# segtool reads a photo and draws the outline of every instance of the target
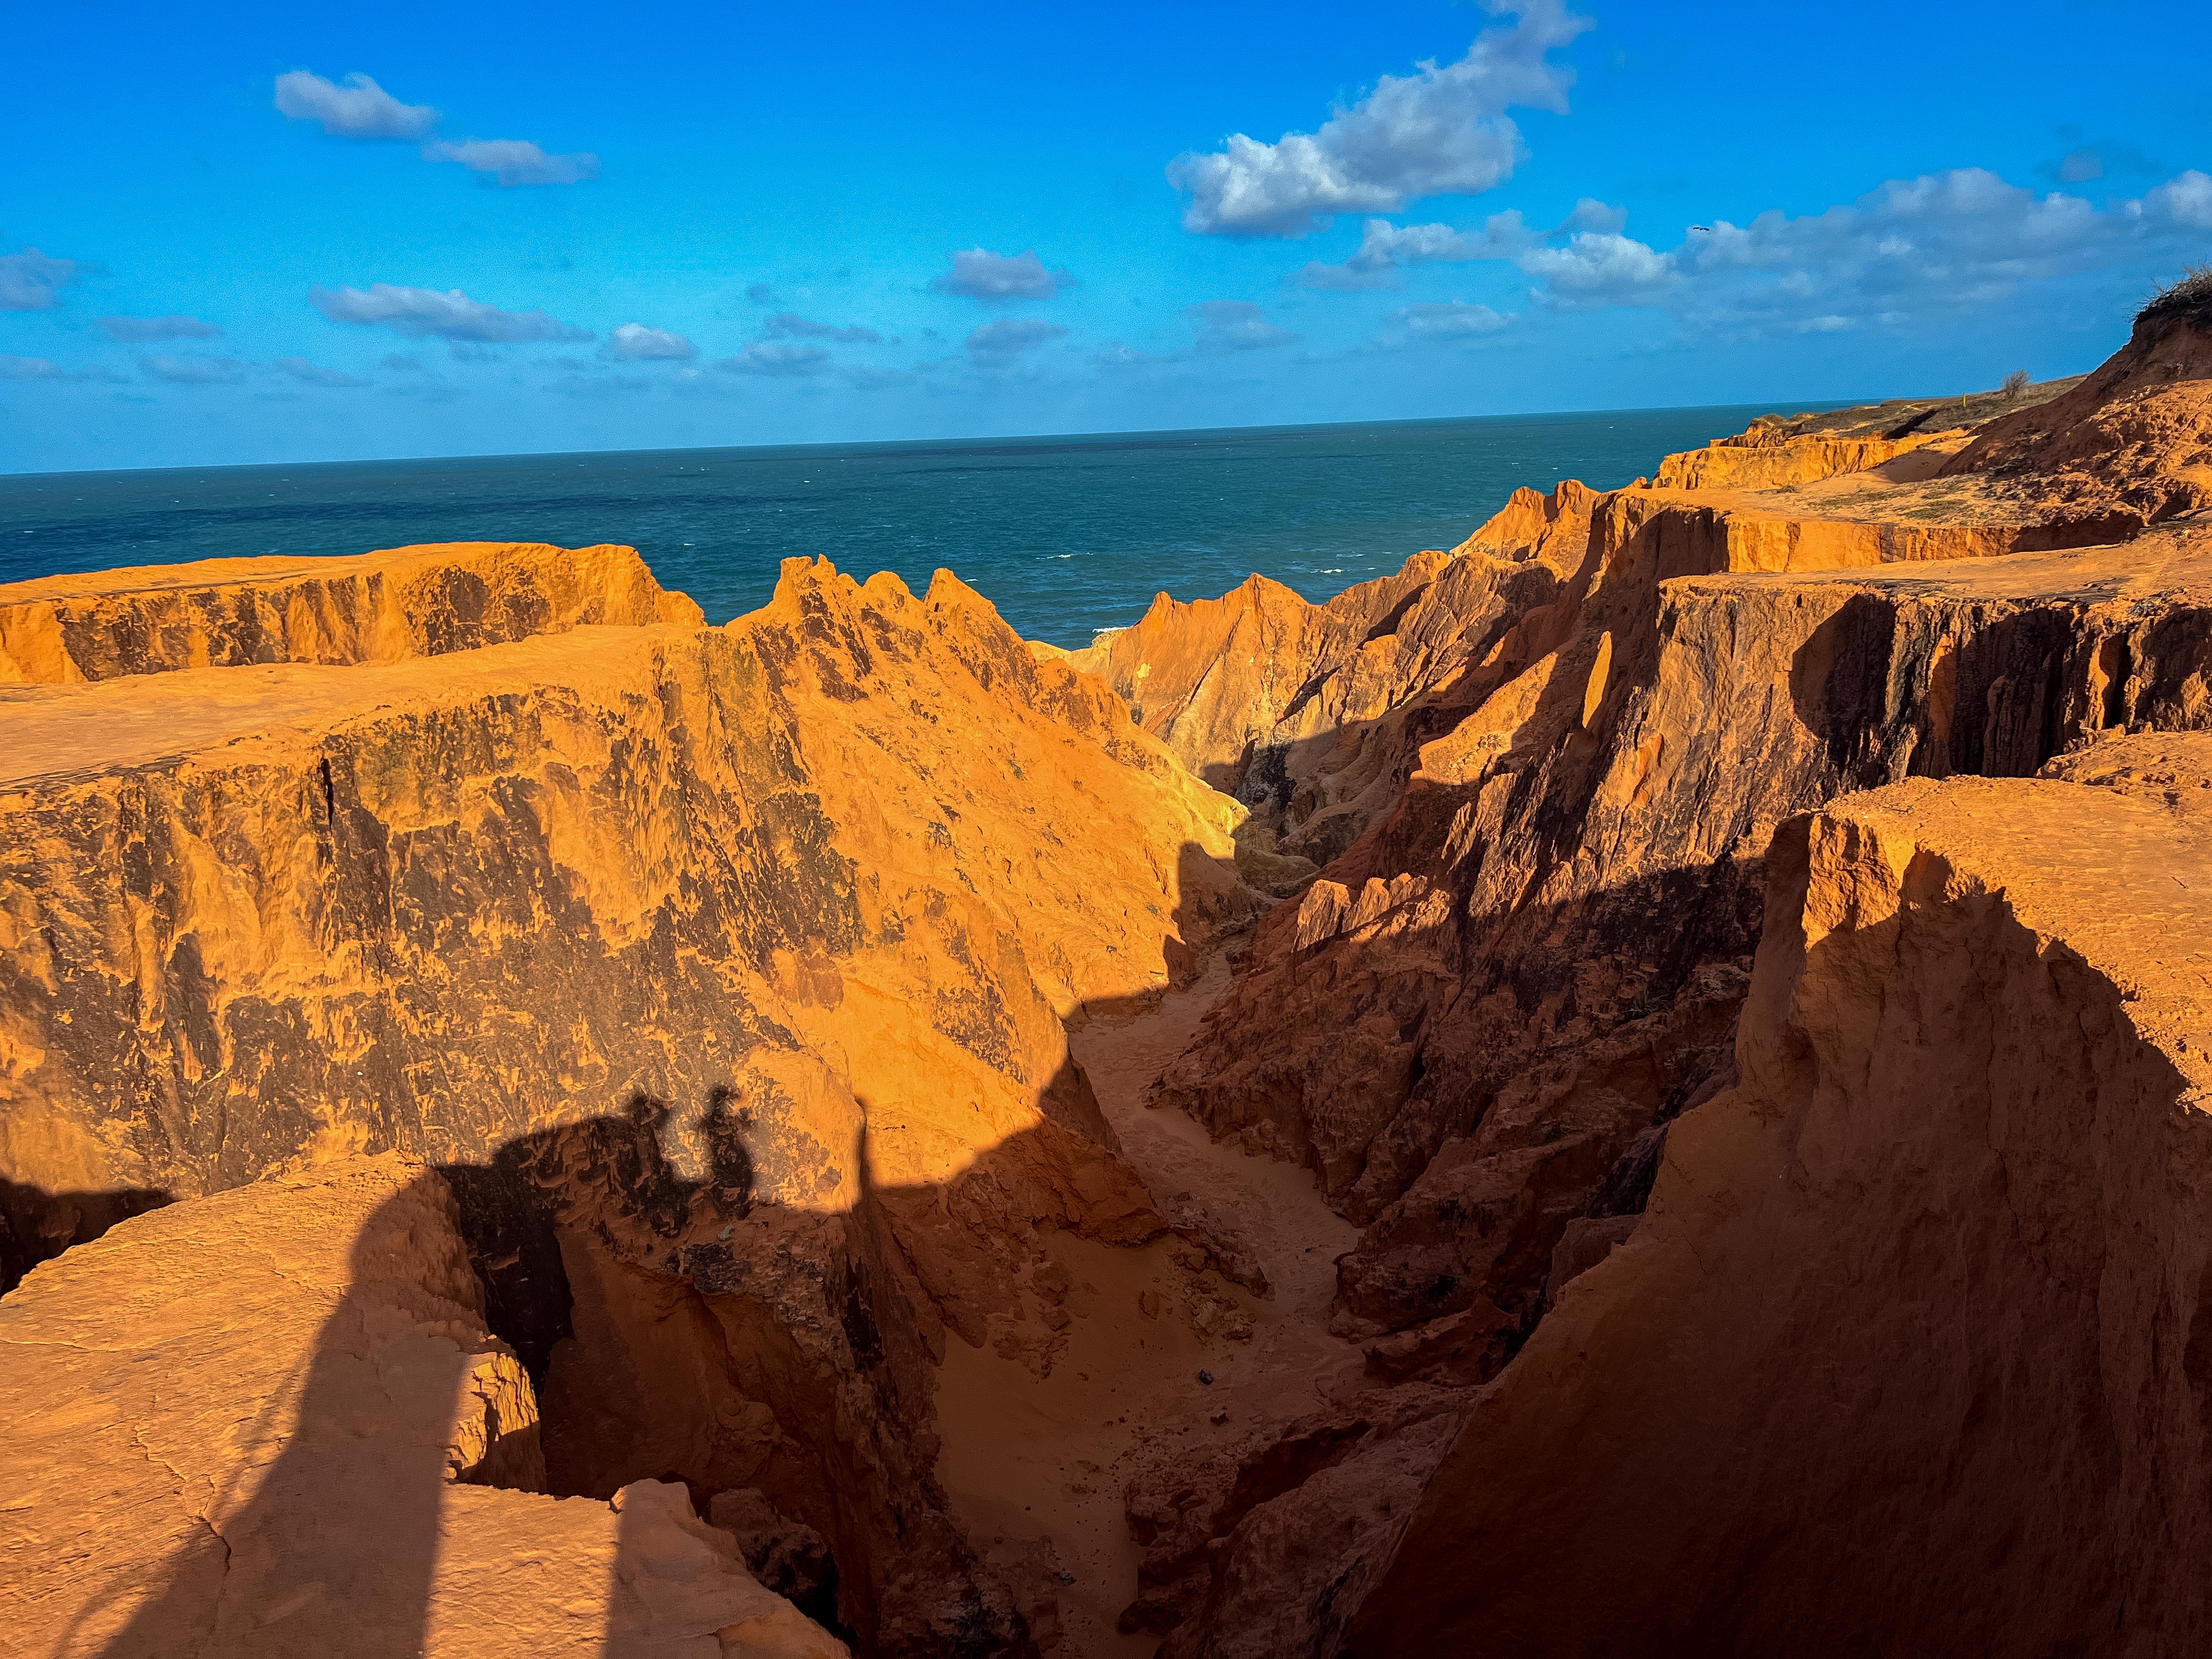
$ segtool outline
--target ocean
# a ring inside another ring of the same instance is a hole
[[[1257,570],[1316,600],[1396,569],[1415,550],[1455,545],[1524,483],[1545,490],[1563,477],[1610,489],[1654,471],[1662,456],[1739,429],[1772,404],[1350,424],[1071,436],[0,476],[0,580],[222,556],[349,554],[413,543],[485,539],[636,545],[664,585],[687,592],[719,623],[766,602],[783,558],[820,555],[859,577],[890,568],[919,591],[945,566],[989,598],[1023,635],[1073,647],[1138,618],[1159,589],[1183,599],[1219,595]]]

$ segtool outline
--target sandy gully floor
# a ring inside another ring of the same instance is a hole
[[[1157,1200],[1194,1194],[1262,1265],[1274,1293],[1264,1300],[1189,1267],[1191,1249],[1171,1239],[1133,1251],[1048,1236],[1042,1246],[1073,1273],[1067,1351],[1042,1381],[1022,1364],[952,1340],[939,1379],[939,1409],[944,1443],[937,1470],[970,1538],[1021,1594],[1042,1646],[1069,1659],[1150,1655],[1158,1638],[1117,1634],[1114,1620],[1135,1592],[1140,1551],[1127,1534],[1122,1492],[1140,1463],[1207,1450],[1302,1415],[1357,1382],[1362,1354],[1326,1330],[1337,1255],[1352,1247],[1357,1230],[1327,1208],[1304,1170],[1216,1144],[1182,1113],[1146,1110],[1143,1098],[1163,1067],[1190,1041],[1206,1009],[1228,984],[1226,963],[1218,958],[1202,981],[1133,1018],[1092,1020],[1073,1041],[1106,1114]]]

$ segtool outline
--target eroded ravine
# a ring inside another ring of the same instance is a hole
[[[1524,491],[1466,542],[1318,606],[1263,583],[1146,620],[1076,658],[1022,640],[946,573],[923,594],[796,560],[763,611],[711,629],[620,550],[421,548],[355,569],[222,568],[1,595],[0,1010],[0,1622],[57,1652],[138,1659],[149,1632],[219,1654],[275,1652],[319,1620],[379,1652],[649,1655],[1370,1659],[1430,1650],[1522,1654],[2197,1653],[2212,1621],[2199,1580],[2161,1566],[2204,1553],[2212,1341],[2203,889],[2212,746],[2212,295],[2186,316],[2152,307],[2106,368],[1972,430],[1921,431],[1936,406],[1763,423],[1630,489]]]
[[[1158,1635],[1117,1631],[1117,1618],[1136,1594],[1143,1551],[1130,1535],[1125,1493],[1131,1481],[1176,1462],[1228,1450],[1328,1404],[1352,1387],[1363,1364],[1359,1348],[1328,1330],[1337,1258],[1354,1243],[1356,1230],[1328,1207],[1307,1170],[1214,1140],[1182,1112],[1146,1108],[1146,1095],[1231,978],[1224,953],[1195,981],[1134,1012],[1094,1014],[1073,1033],[1072,1045],[1126,1154],[1164,1214],[1194,1202],[1263,1272],[1271,1294],[1258,1297],[1209,1270],[1193,1274],[1194,1247],[1173,1237],[1134,1250],[1106,1249],[1057,1235],[1042,1243],[1070,1278],[1068,1347],[1046,1376],[988,1350],[950,1345],[939,1381],[939,1478],[984,1559],[1024,1587],[1034,1633],[1069,1656],[1150,1656]]]

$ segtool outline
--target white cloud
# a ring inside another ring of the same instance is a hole
[[[2212,231],[2212,177],[2193,168],[2148,192],[2141,204],[2141,213],[2148,221],[2191,229]]]
[[[1522,270],[1547,279],[1547,297],[1572,307],[1655,303],[1679,280],[1673,258],[1616,231],[1583,231],[1572,234],[1565,248],[1539,246],[1524,252],[1518,260]]]
[[[773,378],[802,378],[825,373],[831,362],[829,352],[818,346],[755,342],[745,346],[737,356],[718,362],[714,367],[728,372]]]
[[[1491,216],[1480,232],[1470,234],[1443,222],[1396,228],[1381,217],[1366,220],[1359,248],[1340,265],[1311,261],[1294,278],[1305,287],[1338,290],[1398,287],[1397,270],[1403,266],[1514,258],[1541,240],[1528,229],[1517,209]]]
[[[764,333],[770,337],[809,338],[846,343],[882,343],[884,338],[877,330],[863,325],[840,326],[809,319],[794,313],[782,312],[769,318],[764,326]]]
[[[74,280],[82,267],[77,261],[48,256],[35,247],[27,247],[17,252],[0,257],[0,310],[27,311],[49,309],[55,302],[58,289]]]
[[[1561,246],[1534,246],[1517,258],[1522,269],[1541,280],[1534,297],[1559,310],[1637,306],[1665,309],[1694,330],[1836,333],[1863,326],[1914,323],[2004,302],[2025,283],[2118,268],[2185,247],[2212,224],[2212,175],[2186,171],[2136,199],[2100,206],[2061,191],[2042,196],[1975,167],[1886,184],[1850,203],[1797,217],[1770,210],[1741,227],[1723,220],[1663,252],[1615,230],[1577,230]]]
[[[366,380],[317,365],[303,356],[295,355],[276,359],[273,366],[292,378],[305,384],[328,388],[362,387],[371,384]]]
[[[156,354],[139,359],[141,368],[149,377],[172,384],[201,386],[231,383],[241,379],[243,366],[235,359],[219,356]]]
[[[1197,348],[1203,351],[1220,353],[1266,349],[1289,344],[1300,337],[1295,333],[1267,322],[1261,306],[1249,301],[1212,301],[1186,307],[1185,313],[1198,326]]]
[[[932,285],[938,292],[974,298],[988,302],[1048,299],[1073,284],[1074,278],[1064,269],[1048,270],[1034,249],[1012,257],[978,248],[954,252],[951,270],[937,277]]]
[[[425,146],[422,154],[427,161],[455,162],[472,171],[494,174],[501,187],[572,184],[597,178],[601,169],[599,156],[590,153],[550,155],[533,142],[515,139],[467,140],[457,141],[436,140]]]
[[[1526,154],[1518,129],[1504,111],[1516,106],[1564,112],[1572,74],[1547,56],[1590,27],[1589,21],[1567,13],[1561,0],[1483,0],[1493,12],[1518,11],[1514,24],[1482,31],[1462,59],[1442,67],[1424,60],[1413,76],[1383,76],[1364,98],[1335,111],[1315,134],[1289,133],[1270,144],[1234,133],[1219,152],[1180,155],[1167,169],[1169,182],[1188,193],[1182,224],[1191,232],[1238,236],[1303,236],[1342,212],[1395,212],[1422,197],[1486,191],[1507,177]]]
[[[277,76],[275,84],[275,108],[290,118],[319,122],[326,135],[362,139],[419,139],[429,134],[438,120],[438,112],[428,106],[408,106],[394,98],[365,74],[349,74],[343,87],[304,70]]]
[[[173,339],[219,337],[224,333],[221,327],[189,316],[173,315],[152,318],[112,316],[99,319],[99,326],[114,340],[130,343],[139,343]]]
[[[593,337],[591,331],[559,322],[540,308],[512,313],[472,300],[459,289],[445,292],[378,283],[365,289],[315,288],[309,295],[313,303],[333,321],[386,325],[409,337],[440,337],[453,341],[486,343],[585,340]]]
[[[1007,364],[1026,353],[1069,334],[1066,327],[1039,319],[1004,319],[979,326],[968,336],[964,347],[975,362],[989,366]]]
[[[1453,301],[1409,306],[1393,313],[1384,320],[1390,332],[1402,341],[1435,343],[1468,340],[1492,336],[1510,326],[1516,319],[1480,304]]]
[[[1563,222],[1552,234],[1558,236],[1578,232],[1619,233],[1625,229],[1628,215],[1625,208],[1608,204],[1596,198],[1582,198]]]
[[[613,328],[602,349],[602,356],[614,361],[687,361],[697,354],[694,343],[680,333],[653,328],[638,323],[627,323]]]

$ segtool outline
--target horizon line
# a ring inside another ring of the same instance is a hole
[[[552,449],[385,457],[347,457],[308,460],[226,462],[215,464],[110,468],[78,468],[41,471],[0,470],[0,478],[12,480],[240,471],[295,467],[411,465],[446,462],[558,459],[631,455],[719,453],[759,454],[1091,441],[1120,438],[1163,438],[1315,431],[1360,427],[1425,426],[1606,415],[1636,415],[1711,410],[1760,409],[1778,413],[1785,407],[1782,401],[1749,400],[1718,403],[1520,410],[1492,414],[1174,428],[1111,428],[1056,432],[980,434],[940,437],[817,441],[806,443],[621,447],[588,450]],[[1910,399],[1909,393],[1887,397],[1808,400],[1794,404],[1795,412],[1820,412]]]

